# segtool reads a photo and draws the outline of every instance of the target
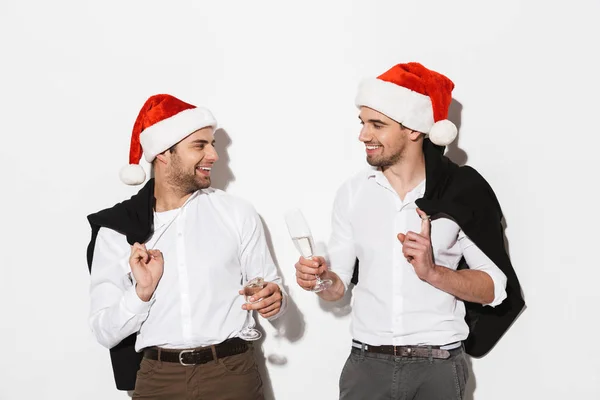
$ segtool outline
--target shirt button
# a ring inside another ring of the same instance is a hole
[[[182,232],[179,232],[178,235],[180,237],[184,236],[183,235]]]

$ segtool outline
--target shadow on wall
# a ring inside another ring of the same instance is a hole
[[[273,337],[275,339],[274,352],[265,356],[262,345],[267,338],[266,332],[259,325],[267,321],[261,317],[257,317],[257,327],[263,334],[262,338],[255,342],[255,353],[256,361],[263,381],[265,400],[274,400],[274,395],[272,386],[267,368],[267,362],[275,366],[281,366],[286,365],[288,361],[286,355],[282,353],[280,343],[284,339],[290,342],[294,342],[302,338],[305,328],[305,323],[303,315],[292,298],[288,295],[288,301],[286,313],[282,316],[274,320],[268,322],[274,327],[276,331]],[[274,251],[271,235],[267,226],[261,216],[261,221],[264,227],[265,237],[279,276],[283,278],[276,255]],[[285,291],[289,294],[289,286],[282,280],[282,285]]]
[[[235,181],[235,177],[229,165],[230,164],[230,160],[227,149],[231,144],[231,139],[227,132],[223,129],[217,129],[215,133],[215,148],[218,154],[219,160],[215,164],[211,172],[211,187],[225,191],[230,183]]]
[[[460,132],[462,113],[462,104],[454,99],[453,99],[450,105],[449,110],[448,119],[454,123],[458,129],[458,134],[456,139],[449,145],[447,147],[445,155],[452,161],[460,166],[465,165],[468,159],[466,152],[458,147],[458,143],[460,138]]]

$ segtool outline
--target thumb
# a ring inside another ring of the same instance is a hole
[[[421,235],[428,237],[430,237],[430,230],[431,224],[429,216],[423,211],[418,208],[417,207],[417,212],[421,218],[422,219],[421,228]]]
[[[312,259],[312,261],[314,261],[318,263],[319,265],[320,266],[325,263],[325,261],[324,257],[320,256],[313,256]]]
[[[149,255],[153,258],[155,258],[161,260],[163,256],[161,251],[160,250],[152,249],[147,251]]]
[[[399,241],[403,244],[404,240],[405,242],[406,235],[402,233],[398,233],[397,237]]]

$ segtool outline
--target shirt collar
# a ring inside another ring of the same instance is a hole
[[[374,179],[376,183],[382,186],[395,192],[391,186],[388,180],[383,173],[378,167],[370,167],[370,168],[367,174],[367,179]],[[424,196],[426,188],[426,179],[423,179],[420,183],[407,194],[406,198],[413,197],[415,200]]]

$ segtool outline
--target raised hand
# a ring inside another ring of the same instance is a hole
[[[164,267],[164,261],[162,253],[158,250],[147,250],[144,244],[135,243],[132,247],[129,262],[131,270],[136,282],[136,292],[142,301],[149,301],[153,294],[163,273]]]
[[[431,223],[428,215],[418,208],[417,211],[422,220],[420,233],[409,231],[405,234],[400,233],[396,236],[402,244],[403,253],[408,262],[413,266],[418,277],[426,282],[434,272],[435,268],[433,257],[433,252],[431,244]]]

